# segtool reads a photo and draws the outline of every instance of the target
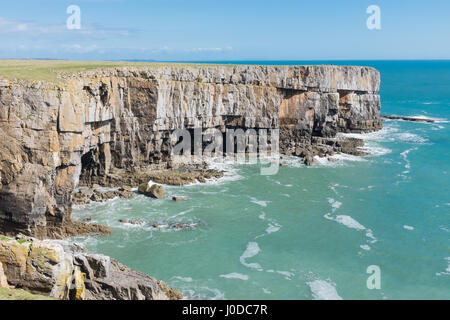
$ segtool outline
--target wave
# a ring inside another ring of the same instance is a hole
[[[342,300],[342,299],[337,292],[335,284],[331,282],[323,280],[315,280],[307,283],[310,288],[312,295],[314,300]]]
[[[431,120],[435,122],[433,123],[450,123],[450,121],[447,119],[443,118],[431,117],[423,115],[415,115],[411,116],[407,116],[410,118],[417,119],[422,119]]]
[[[337,137],[344,137],[361,139],[366,142],[366,146],[369,150],[369,152],[372,148],[375,152],[378,148],[382,148],[378,151],[388,152],[386,151],[390,149],[383,148],[376,143],[383,142],[402,142],[420,144],[424,144],[428,142],[428,140],[417,134],[406,131],[401,131],[397,126],[391,125],[386,125],[380,130],[375,132],[365,133],[339,133]]]

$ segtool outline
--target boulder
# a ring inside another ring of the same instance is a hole
[[[157,199],[161,199],[165,197],[165,190],[162,186],[155,184],[151,186],[148,185],[148,183],[144,183],[139,186],[138,192],[148,197],[156,198]]]
[[[316,164],[317,164],[318,161],[312,156],[310,155],[306,155],[308,156],[305,156],[303,161],[306,166],[312,166]]]
[[[182,201],[186,201],[187,199],[186,197],[180,196],[175,196],[171,198],[173,199],[172,200],[177,202]]]

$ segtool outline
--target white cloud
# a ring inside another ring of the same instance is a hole
[[[231,51],[234,49],[230,46],[226,46],[228,47],[203,48],[194,48],[186,50],[188,52],[218,52]]]
[[[31,36],[60,35],[77,35],[94,38],[109,36],[128,36],[133,32],[126,29],[116,29],[108,28],[87,24],[82,24],[82,28],[79,30],[68,30],[65,23],[63,24],[43,24],[34,22],[30,22],[1,18],[0,16],[0,33],[5,35],[10,34],[16,36],[16,35]]]

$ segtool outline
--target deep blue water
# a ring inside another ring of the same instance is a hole
[[[139,196],[134,200],[117,200],[104,204],[96,204],[75,212],[77,218],[92,216],[94,221],[110,225],[114,231],[112,236],[80,238],[91,250],[113,256],[129,266],[147,273],[182,291],[187,298],[245,299],[450,299],[450,196],[449,183],[450,161],[450,61],[292,61],[288,62],[233,61],[232,64],[334,64],[371,66],[381,71],[382,114],[431,117],[440,120],[435,124],[386,120],[383,131],[359,136],[366,140],[366,147],[373,155],[361,158],[341,156],[335,164],[322,159],[318,166],[306,168],[296,159],[292,159],[274,176],[260,176],[258,166],[242,165],[221,165],[230,172],[225,179],[203,185],[167,188],[169,196],[166,200],[152,200]],[[146,221],[200,222],[201,226],[192,230],[175,231],[153,230],[148,225],[134,226],[120,224],[117,220],[124,217]],[[367,286],[368,266],[377,266],[381,273],[381,288],[370,290]],[[189,201],[177,203],[170,200],[170,195],[185,195]]]

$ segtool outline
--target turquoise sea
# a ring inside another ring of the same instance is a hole
[[[400,121],[385,121],[383,131],[358,136],[366,139],[366,147],[372,154],[366,157],[340,156],[338,162],[321,161],[319,165],[309,168],[302,166],[300,160],[292,159],[273,176],[261,176],[258,165],[217,164],[227,171],[227,177],[217,181],[182,187],[167,187],[168,197],[164,200],[153,200],[140,196],[133,200],[116,199],[104,204],[95,204],[75,210],[74,218],[92,217],[94,221],[112,226],[114,233],[106,237],[81,237],[73,240],[83,243],[92,251],[112,256],[127,265],[164,281],[182,292],[189,299],[450,299],[450,61],[263,61],[234,61],[230,63],[261,64],[336,64],[373,66],[381,72],[382,81],[381,94],[383,114],[427,117],[440,120],[435,123],[416,123]],[[197,228],[177,231],[155,230],[149,226],[154,222],[200,223]],[[368,266],[378,266],[381,274],[381,289],[367,288]],[[147,225],[135,226],[118,223],[119,218],[147,221]],[[188,202],[172,202],[171,195],[187,196]]]

